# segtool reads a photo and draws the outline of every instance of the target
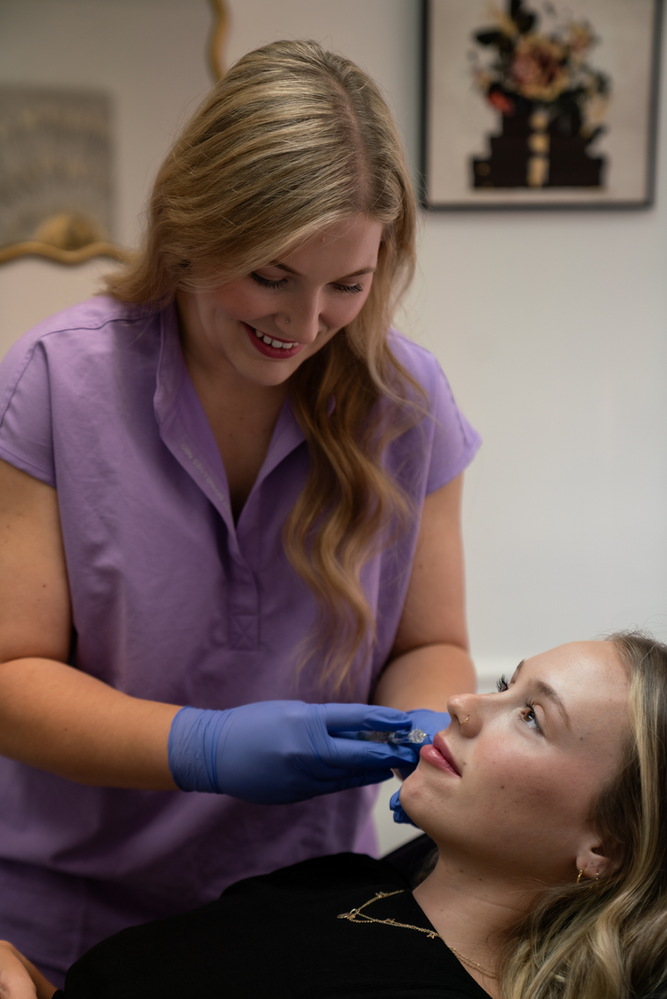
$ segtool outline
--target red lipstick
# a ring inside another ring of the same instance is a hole
[[[281,338],[271,337],[267,334],[263,334],[244,322],[243,325],[250,340],[255,348],[263,355],[272,359],[284,360],[294,356],[306,345],[292,341],[286,341]],[[291,347],[274,346],[273,343],[293,343]],[[267,339],[273,342],[266,343]]]

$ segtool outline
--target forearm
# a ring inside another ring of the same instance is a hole
[[[63,663],[41,658],[23,658],[0,664],[0,754],[81,783],[100,786],[174,791],[175,787],[168,765],[168,738],[172,720],[180,707],[131,697]]]
[[[385,667],[374,692],[373,703],[406,711],[422,708],[428,708],[439,712],[446,711],[447,701],[452,694],[475,691],[476,683],[474,666],[467,651],[458,645],[438,643],[410,650],[396,657]]]

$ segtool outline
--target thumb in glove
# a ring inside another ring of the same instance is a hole
[[[410,824],[417,828],[419,828],[406,813],[400,803],[400,789],[391,796],[389,807],[393,814],[393,819],[395,823],[404,824]]]

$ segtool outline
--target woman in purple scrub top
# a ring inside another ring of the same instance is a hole
[[[228,883],[311,857],[347,850],[373,852],[371,786],[417,758],[410,746],[357,739],[363,730],[443,729],[447,696],[475,684],[467,647],[459,518],[461,476],[479,445],[434,357],[390,328],[391,314],[414,269],[416,206],[395,126],[377,86],[358,67],[310,42],[278,42],[245,56],[214,89],[189,123],[157,175],[144,244],[133,262],[107,279],[107,293],[45,321],[13,345],[0,369],[0,930],[58,983],[63,970],[93,943],[126,926],[214,900]]]

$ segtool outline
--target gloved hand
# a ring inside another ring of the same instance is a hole
[[[421,745],[431,744],[436,733],[445,729],[451,724],[451,718],[449,714],[445,712],[438,712],[427,709],[417,709],[406,712],[411,720],[411,727],[421,729],[426,732],[428,737]]]
[[[411,720],[411,728],[420,728],[428,735],[420,745],[427,745],[433,742],[433,738],[437,732],[447,728],[451,722],[451,716],[445,712],[437,712],[427,709],[417,709],[406,712]],[[400,802],[400,789],[391,796],[389,806],[393,814],[394,822],[401,824],[410,824],[417,828],[419,828],[405,812]],[[401,777],[405,778],[413,772],[419,762],[418,760],[411,765],[397,768]]]
[[[410,824],[417,828],[419,828],[406,813],[400,803],[400,789],[394,793],[390,799],[389,807],[393,814],[393,819],[395,823],[404,824]]]
[[[391,778],[391,769],[415,762],[415,748],[355,739],[357,731],[410,729],[412,721],[407,714],[393,709],[357,704],[309,704],[299,701],[277,700],[249,704],[221,711],[184,707],[174,716],[169,737],[169,766],[175,782],[180,789],[224,793],[253,803],[276,804],[296,802],[323,794],[379,782]],[[346,732],[347,737],[335,737]]]
[[[448,727],[451,722],[450,714],[443,712],[437,712],[427,709],[415,709],[407,712],[411,722],[411,727],[423,730],[427,736],[420,745],[415,748],[419,749],[423,746],[431,744],[436,733]],[[400,777],[404,779],[414,771],[419,761],[418,757],[408,764],[396,768]],[[410,821],[408,820],[400,820],[395,817],[395,821]]]

